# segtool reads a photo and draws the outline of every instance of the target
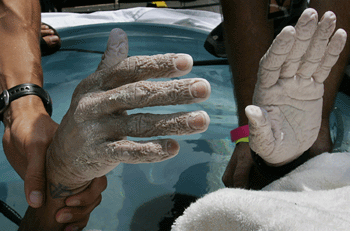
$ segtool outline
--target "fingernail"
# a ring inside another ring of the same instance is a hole
[[[193,129],[203,129],[206,125],[207,123],[206,116],[203,115],[203,113],[198,113],[195,115],[191,115],[188,119],[188,125]]]
[[[205,98],[207,95],[208,90],[207,88],[207,84],[206,84],[202,81],[198,81],[200,82],[194,82],[196,83],[192,84],[191,88],[191,92],[194,97],[199,98]]]
[[[72,214],[68,213],[62,213],[62,215],[61,213],[57,219],[58,222],[61,223],[65,223],[71,220],[72,218]]]
[[[167,143],[167,152],[171,155],[176,155],[179,151],[179,147],[178,143],[172,140],[168,140]]]
[[[52,43],[58,43],[59,41],[59,37],[55,35],[54,36],[50,36],[50,39]]]
[[[41,192],[37,191],[32,191],[30,194],[30,199],[31,203],[35,206],[40,206],[42,202],[43,196]]]
[[[261,125],[265,123],[266,122],[266,118],[265,117],[267,116],[265,112],[258,107],[253,105],[250,105],[245,108],[246,116],[248,117],[249,123],[255,126]]]
[[[183,71],[184,71],[190,68],[193,64],[193,60],[191,56],[186,54],[182,54],[178,55],[178,56],[175,61],[176,67],[178,70]]]
[[[73,226],[67,226],[69,227],[65,228],[65,231],[76,231],[80,228]]]
[[[54,34],[54,31],[52,30],[48,31],[52,34]]]
[[[76,199],[74,199],[67,202],[68,207],[69,206],[76,206],[80,205],[80,200]]]
[[[46,25],[43,25],[44,30],[45,29],[49,29],[50,28]]]

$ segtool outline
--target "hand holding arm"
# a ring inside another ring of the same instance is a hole
[[[125,33],[118,29],[114,29],[111,33],[106,52],[97,71],[81,82],[74,92],[70,108],[62,121],[48,150],[46,166],[47,173],[49,197],[48,202],[43,208],[27,212],[26,217],[27,223],[22,225],[23,229],[32,225],[41,229],[60,230],[63,226],[55,222],[53,218],[57,210],[64,205],[64,201],[67,196],[78,193],[88,187],[93,179],[104,175],[121,163],[144,163],[161,161],[172,157],[178,153],[179,149],[178,143],[171,139],[136,142],[127,140],[126,136],[141,137],[150,137],[154,136],[192,134],[205,131],[209,123],[209,116],[204,111],[192,112],[183,112],[172,114],[155,115],[147,114],[134,114],[128,115],[127,110],[144,107],[195,103],[206,100],[210,94],[210,85],[205,79],[187,79],[162,82],[152,82],[144,81],[151,77],[156,78],[167,77],[165,78],[178,77],[186,74],[192,69],[192,60],[190,56],[182,54],[171,54],[151,56],[139,56],[127,58],[127,39]],[[48,218],[47,220],[40,219],[45,213]]]

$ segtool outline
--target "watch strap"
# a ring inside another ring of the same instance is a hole
[[[0,96],[0,118],[1,122],[3,119],[3,115],[5,111],[9,106],[11,102],[21,97],[29,95],[36,95],[41,98],[45,108],[47,112],[51,117],[52,113],[52,101],[50,96],[44,89],[39,86],[35,84],[29,83],[25,83],[27,84],[21,84],[9,89],[10,90],[4,90]]]

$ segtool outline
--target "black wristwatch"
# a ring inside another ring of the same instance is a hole
[[[258,170],[268,179],[273,181],[278,179],[284,176],[295,169],[299,166],[306,162],[310,157],[309,152],[309,150],[306,151],[300,156],[296,159],[289,163],[282,166],[276,167],[268,166],[262,158],[256,153],[252,150],[251,149],[251,154],[254,162]]]
[[[3,115],[6,109],[8,108],[10,103],[15,100],[21,97],[28,95],[35,95],[39,96],[42,100],[43,103],[46,110],[51,117],[52,113],[52,101],[49,95],[44,89],[37,85],[29,83],[25,83],[27,84],[21,84],[14,87],[8,90],[4,90],[0,96],[0,120],[3,121]]]

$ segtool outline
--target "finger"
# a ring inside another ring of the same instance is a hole
[[[293,46],[282,67],[280,75],[281,78],[289,78],[294,77],[298,69],[302,57],[305,53],[310,43],[312,37],[317,27],[318,21],[318,17],[317,12],[313,9],[309,8],[304,11],[300,17],[295,27],[296,35],[296,39]]]
[[[99,84],[103,90],[109,90],[126,84],[140,81],[145,80],[152,78],[166,78],[179,77],[188,74],[191,70],[193,65],[193,61],[191,56],[184,54],[164,54],[166,55],[143,56],[138,56],[130,57],[124,60],[119,64],[109,69],[101,76],[92,76],[92,78],[98,78]]]
[[[211,91],[209,82],[204,79],[195,78],[193,79],[187,79],[162,82],[156,82],[144,81],[128,84],[109,91],[95,94],[80,101],[75,113],[75,117],[82,121],[99,117],[119,111],[145,107],[169,105],[188,104],[202,102],[209,98]]]
[[[43,37],[44,41],[46,42],[49,47],[51,47],[55,45],[60,43],[60,38],[58,36],[54,35],[49,35],[51,36],[47,36]]]
[[[45,154],[40,154],[40,153],[45,153],[46,149],[41,148],[41,146],[36,144],[34,148],[30,149],[33,152],[28,155],[30,157],[30,161],[28,161],[28,165],[27,170],[24,181],[25,192],[27,201],[29,205],[34,208],[40,208],[44,202],[45,196],[46,183],[45,170]]]
[[[105,151],[107,146],[106,161],[109,163],[120,163],[120,162],[132,164],[160,162],[173,157],[179,152],[179,144],[175,140],[170,139],[166,139],[162,140],[157,140],[145,142],[139,142],[124,140],[106,144],[101,148]]]
[[[102,196],[100,194],[99,196],[94,202],[87,206],[73,207],[65,207],[59,210],[56,214],[56,221],[59,223],[72,223],[81,221],[86,219],[93,210],[100,204],[102,200]]]
[[[347,39],[347,35],[345,31],[342,29],[338,29],[335,33],[330,42],[328,45],[327,49],[324,56],[313,77],[317,83],[323,83],[328,76],[330,72],[332,67],[334,66],[338,59],[340,54],[342,51],[345,45]]]
[[[134,137],[150,137],[157,136],[180,135],[189,135],[204,132],[209,127],[210,119],[207,113],[203,111],[195,111],[193,112],[184,112],[169,114],[133,114],[125,116],[119,116],[112,120],[106,120],[99,125],[101,126],[96,126],[95,134],[101,134],[105,133],[107,137],[123,137],[127,136]]]
[[[128,52],[128,40],[127,35],[122,29],[116,28],[110,32],[109,38],[107,43],[107,47],[102,57],[102,59],[99,65],[98,66],[97,71],[102,69],[111,67],[119,63],[123,60],[127,58]]]
[[[286,26],[275,39],[269,49],[260,61],[259,70],[258,77],[259,75],[258,82],[261,87],[266,88],[270,87],[276,83],[279,78],[282,65],[285,61],[294,43],[295,39],[295,29],[291,26]]]
[[[96,178],[92,181],[90,185],[82,192],[75,195],[71,196],[66,199],[66,205],[69,206],[87,206],[93,203],[96,199],[100,197],[101,193],[106,189],[107,185],[107,179],[105,176],[101,176],[103,177]]]
[[[50,29],[50,27],[49,26],[45,24],[41,24],[41,30]]]
[[[324,15],[318,25],[318,27],[303,58],[302,64],[296,74],[302,78],[310,78],[314,73],[319,65],[327,47],[328,42],[330,37],[334,31],[336,24],[336,17],[333,12],[328,11]]]
[[[53,30],[49,29],[43,29],[45,30],[41,29],[41,35],[42,37],[50,35],[53,35],[55,32]]]
[[[271,154],[275,147],[275,139],[272,130],[271,123],[269,119],[266,111],[254,105],[246,106],[245,112],[248,118],[249,122],[249,133],[250,131],[249,139],[249,143],[252,150],[254,151],[264,159],[269,159],[269,155]]]

